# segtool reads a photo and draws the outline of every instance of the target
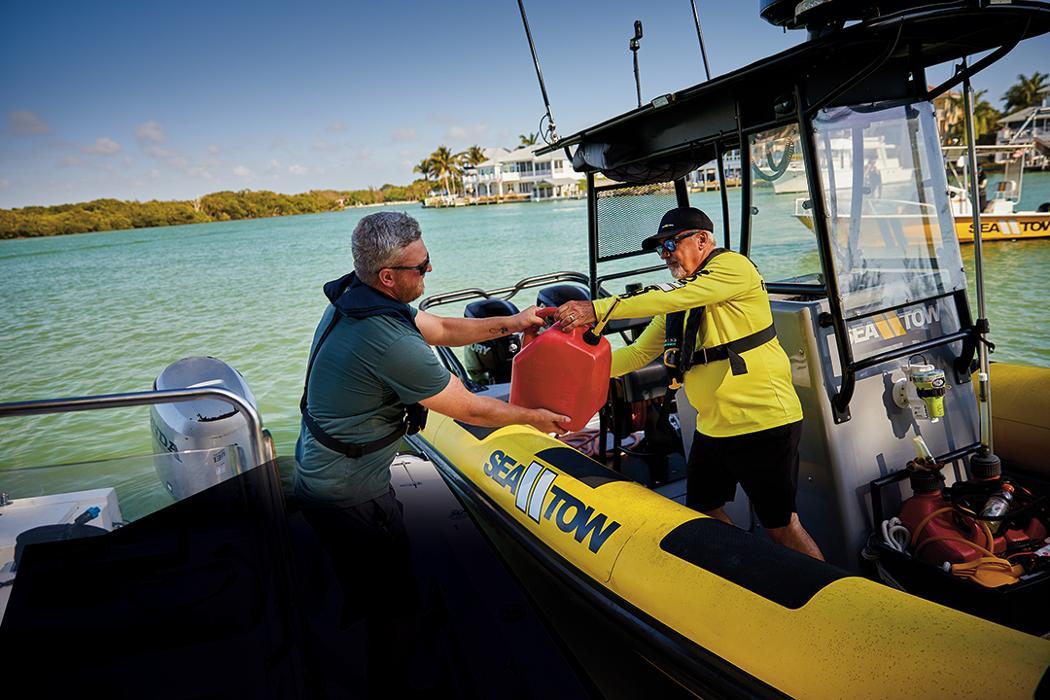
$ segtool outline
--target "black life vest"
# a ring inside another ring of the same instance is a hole
[[[663,361],[672,379],[679,384],[688,370],[693,366],[728,359],[733,376],[747,373],[747,366],[741,354],[776,339],[776,332],[773,324],[762,330],[717,346],[695,348],[704,313],[705,307],[697,307],[690,313],[687,325],[685,319],[688,311],[673,312],[666,317]],[[698,276],[704,274],[704,269],[714,258],[729,251],[723,248],[715,248],[693,275]]]
[[[412,435],[425,427],[428,409],[417,403],[406,405],[401,424],[392,432],[376,440],[365,443],[349,443],[336,438],[323,429],[310,414],[307,407],[307,393],[312,367],[318,353],[324,342],[342,317],[361,319],[379,315],[389,316],[404,324],[421,336],[410,309],[407,305],[390,298],[357,279],[353,272],[324,285],[324,292],[335,308],[330,322],[318,340],[309,358],[300,408],[304,423],[314,438],[327,448],[351,458],[358,458],[392,444],[406,434]]]

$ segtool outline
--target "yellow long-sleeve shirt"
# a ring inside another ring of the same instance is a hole
[[[611,375],[617,377],[640,368],[663,354],[667,314],[706,307],[695,347],[711,347],[735,340],[767,328],[773,322],[769,301],[761,275],[746,257],[734,252],[726,252],[711,260],[702,271],[685,279],[646,288],[640,292],[622,295],[610,319],[654,317],[634,344],[613,352]],[[683,378],[687,398],[698,411],[697,431],[712,437],[725,437],[751,433],[802,420],[802,408],[791,381],[790,362],[777,339],[742,353],[748,369],[746,374],[733,376],[727,360],[692,367]],[[612,307],[615,297],[594,300],[595,315],[602,320]]]

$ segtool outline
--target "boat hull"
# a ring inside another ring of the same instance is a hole
[[[504,516],[505,526],[534,543],[553,566],[570,569],[615,605],[664,627],[695,650],[774,690],[797,697],[834,695],[860,697],[895,696],[1032,697],[1050,663],[1050,642],[946,608],[848,573],[699,514],[630,481],[550,437],[524,426],[482,430],[433,413],[425,431],[415,439]],[[930,640],[953,668],[981,667],[990,649],[996,649],[997,674],[987,678],[968,674],[953,681],[930,671]]]

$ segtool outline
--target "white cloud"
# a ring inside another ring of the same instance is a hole
[[[167,159],[171,157],[171,153],[165,149],[155,145],[151,145],[146,147],[145,148],[146,154],[157,159]]]
[[[307,172],[307,168],[301,165],[297,164],[292,164],[288,169],[289,173],[297,176],[305,174]]]
[[[220,147],[214,144],[208,145],[207,151],[209,155],[215,156],[220,153]]]
[[[16,135],[36,135],[49,133],[51,130],[48,124],[38,115],[33,112],[25,110],[8,112],[8,128],[10,132]]]
[[[391,137],[393,141],[401,142],[414,141],[417,137],[416,129],[411,127],[407,128],[402,128],[396,129],[391,132]]]
[[[166,137],[164,130],[156,121],[151,120],[141,124],[136,128],[135,135],[138,140],[143,143],[161,143],[165,141]]]
[[[106,137],[101,137],[96,139],[95,143],[89,146],[85,146],[81,149],[87,153],[91,153],[105,155],[110,155],[121,151],[121,145],[110,138]]]
[[[70,167],[82,165],[84,163],[83,159],[79,158],[80,157],[69,155],[71,156],[66,156],[60,159],[57,164],[61,167]]]
[[[341,133],[345,132],[347,128],[344,122],[338,121],[332,121],[327,125],[326,130],[333,133]]]
[[[233,174],[238,177],[245,178],[249,178],[253,176],[253,172],[248,168],[242,165],[239,165],[233,168]]]

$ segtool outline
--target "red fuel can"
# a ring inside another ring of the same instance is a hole
[[[981,551],[958,540],[968,540],[986,546],[986,537],[977,527],[971,525],[965,529],[960,528],[950,510],[935,516],[929,520],[916,540],[917,544],[934,537],[949,537],[953,539],[935,541],[923,546],[918,555],[920,559],[938,565],[944,562],[959,563],[971,561],[984,555]],[[950,507],[950,503],[939,490],[934,492],[918,492],[902,504],[900,519],[913,535],[919,524],[935,511]]]
[[[510,403],[529,408],[544,408],[570,417],[571,421],[566,427],[572,431],[581,430],[606,402],[611,369],[611,346],[604,337],[597,337],[597,342],[592,344],[584,337],[587,331],[580,326],[567,333],[553,327],[541,332],[531,329],[524,332],[522,350],[513,358],[511,380]]]

